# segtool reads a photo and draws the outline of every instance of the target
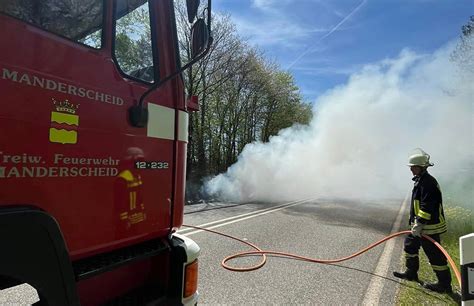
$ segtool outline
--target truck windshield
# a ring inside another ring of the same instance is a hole
[[[0,12],[1,12],[29,23],[48,31],[59,35],[74,41],[96,48],[101,48],[103,17],[103,0],[71,0],[67,1],[61,0],[2,0],[0,3]]]

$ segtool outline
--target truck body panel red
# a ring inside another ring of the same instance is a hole
[[[179,76],[169,81],[146,97],[146,105],[151,114],[146,128],[133,127],[128,117],[130,107],[137,104],[141,96],[152,85],[123,74],[114,56],[114,10],[117,4],[110,0],[104,2],[104,17],[102,31],[102,48],[95,49],[50,32],[8,14],[0,13],[0,31],[2,38],[0,59],[0,215],[3,207],[31,207],[45,212],[56,222],[64,241],[71,264],[118,251],[155,239],[162,239],[165,245],[169,244],[169,235],[183,224],[187,139],[187,116],[183,82]],[[166,291],[170,274],[170,253],[162,252],[151,257],[115,268],[78,281],[77,292],[84,305],[100,304],[146,283],[155,283]],[[173,1],[151,0],[150,4],[154,55],[161,78],[179,69]]]

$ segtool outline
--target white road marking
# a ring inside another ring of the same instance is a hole
[[[361,305],[379,305],[379,301],[383,290],[385,280],[382,278],[386,276],[390,265],[391,258],[395,244],[395,239],[390,239],[392,240],[387,241],[377,264],[374,274],[370,282],[363,301]],[[409,194],[408,193],[400,208],[399,212],[391,230],[391,234],[399,231],[400,226],[403,215],[408,202],[408,198]]]
[[[206,227],[207,229],[213,229],[227,225],[242,221],[253,218],[259,216],[274,212],[290,207],[302,204],[314,199],[304,199],[306,200],[301,200],[288,203],[274,207],[260,210],[249,213],[244,214],[231,217],[215,221],[199,225],[196,225],[199,227]],[[182,233],[189,230],[182,230],[177,232],[182,235],[189,236],[198,233],[203,232],[203,230],[195,230],[188,233]],[[205,226],[211,225],[216,223],[220,223],[220,224],[209,227]],[[228,220],[234,220],[232,221],[226,222]],[[225,222],[226,223],[221,223],[221,222]]]

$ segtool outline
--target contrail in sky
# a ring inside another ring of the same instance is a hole
[[[288,70],[293,66],[303,57],[309,53],[314,47],[316,45],[321,41],[332,34],[334,32],[343,24],[353,15],[367,2],[367,0],[363,0],[361,3],[346,16],[336,25],[328,32],[317,40],[317,41],[308,48],[293,61],[287,68]]]

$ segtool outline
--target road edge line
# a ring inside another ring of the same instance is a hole
[[[362,305],[379,305],[379,301],[384,287],[384,281],[383,277],[386,277],[388,270],[390,266],[391,258],[394,249],[395,243],[394,239],[388,241],[385,245],[384,249],[379,259],[373,276],[366,291],[364,299],[362,302]],[[391,230],[391,234],[399,231],[403,215],[407,206],[408,202],[409,193],[408,192],[401,206],[397,216]]]

